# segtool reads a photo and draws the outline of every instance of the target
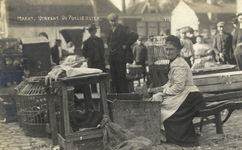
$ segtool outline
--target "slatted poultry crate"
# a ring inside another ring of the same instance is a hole
[[[28,80],[28,84],[18,93],[18,101],[17,99],[18,105],[18,115],[21,116],[21,123],[20,123],[23,127],[27,136],[38,137],[42,137],[47,136],[46,129],[46,123],[48,122],[47,113],[47,101],[46,99],[47,95],[45,91],[43,86],[40,86],[37,81],[43,77],[35,77]]]

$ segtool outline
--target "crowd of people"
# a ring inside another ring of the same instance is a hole
[[[239,70],[242,70],[242,12],[237,18],[232,21],[235,27],[233,33],[227,33],[225,30],[226,23],[222,21],[218,22],[211,32],[213,41],[212,47],[204,43],[204,37],[201,35],[194,35],[194,30],[190,27],[184,27],[177,30],[177,35],[170,35],[167,31],[161,36],[166,36],[166,40],[164,48],[165,56],[169,61],[170,70],[168,76],[168,83],[160,87],[152,87],[147,90],[154,95],[149,99],[155,101],[159,101],[162,103],[161,112],[161,140],[183,146],[198,146],[199,144],[197,135],[192,122],[198,110],[205,107],[205,102],[197,87],[194,85],[193,80],[192,69],[203,68],[210,67],[217,64],[233,64],[235,61]],[[154,36],[149,36],[148,40],[144,43],[144,37],[138,35],[137,33],[126,26],[118,23],[118,15],[112,12],[107,18],[111,26],[108,36],[107,43],[109,51],[109,55],[108,59],[110,67],[110,75],[115,88],[116,93],[128,93],[128,84],[126,78],[126,64],[131,63],[142,66],[142,71],[145,82],[148,47],[153,41]],[[105,73],[104,45],[103,40],[96,36],[97,28],[94,23],[87,29],[91,35],[87,40],[83,42],[83,55],[88,61],[88,67],[101,69]],[[54,63],[59,64],[59,58],[55,58],[60,56],[59,49],[60,41],[57,40],[55,46],[51,49],[52,59]],[[91,89],[96,92],[95,86]],[[70,49],[72,49],[72,45],[70,43]]]

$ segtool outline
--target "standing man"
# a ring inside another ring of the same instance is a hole
[[[116,90],[116,93],[128,93],[128,84],[126,80],[126,68],[127,58],[131,56],[129,56],[127,55],[130,50],[132,55],[132,51],[131,46],[138,38],[138,37],[137,33],[136,33],[127,27],[122,25],[118,23],[118,15],[114,13],[112,13],[106,18],[108,19],[110,24],[111,24],[111,28],[109,32],[109,36],[107,41],[110,52],[109,56],[110,72],[112,81]],[[132,57],[131,55],[132,59],[133,59],[133,55]]]
[[[238,17],[239,24],[235,32],[233,39],[233,43],[235,46],[233,47],[236,47],[234,51],[234,56],[238,67],[240,71],[241,69],[242,71],[242,13],[240,13],[239,12]]]
[[[193,63],[194,56],[194,52],[193,45],[192,41],[186,37],[187,28],[185,27],[181,29],[180,30],[180,41],[183,47],[181,50],[180,54],[183,59],[184,57],[184,59],[188,64],[191,67]]]
[[[136,44],[133,48],[134,62],[135,65],[141,65],[142,67],[142,71],[144,83],[145,83],[146,73],[146,65],[148,57],[147,54],[147,49],[145,45],[143,44],[143,40],[144,40],[142,36],[139,36],[139,39],[137,41],[137,46]],[[137,81],[139,82],[138,86],[140,86],[140,80]]]
[[[100,69],[104,72],[106,72],[105,66],[104,53],[104,44],[102,39],[96,36],[97,28],[95,24],[91,24],[87,29],[89,31],[90,35],[90,36],[85,42],[84,40],[83,47],[83,55],[87,60],[88,58],[88,67],[91,68],[95,68]],[[97,92],[96,84],[93,84],[92,87],[92,92]]]
[[[55,44],[51,49],[52,62],[53,62],[57,65],[59,65],[61,57],[62,57],[61,41],[62,40],[57,39],[56,38],[56,43]]]
[[[219,34],[215,35],[213,42],[213,46],[215,53],[215,55],[217,55],[219,59],[218,61],[222,64],[228,64],[229,58],[230,60],[230,55],[232,52],[232,37],[230,33],[226,33],[225,30],[225,22],[219,22],[217,25],[218,33]]]
[[[187,38],[191,40],[194,45],[196,42],[196,37],[194,36],[194,32],[193,28],[189,27],[188,27],[186,35],[187,35]]]

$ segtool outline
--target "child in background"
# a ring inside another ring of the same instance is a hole
[[[141,36],[140,35],[137,41],[137,46],[136,44],[133,48],[133,52],[134,62],[133,64],[137,65],[141,65],[142,67],[142,71],[144,83],[145,81],[146,76],[146,72],[147,56],[147,49],[145,45],[143,43],[143,39],[145,39]],[[140,80],[138,85],[139,87],[140,85]]]

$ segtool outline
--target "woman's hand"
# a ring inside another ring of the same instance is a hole
[[[162,87],[158,87],[154,88],[149,88],[148,91],[150,93],[154,93],[163,92],[164,88]]]

